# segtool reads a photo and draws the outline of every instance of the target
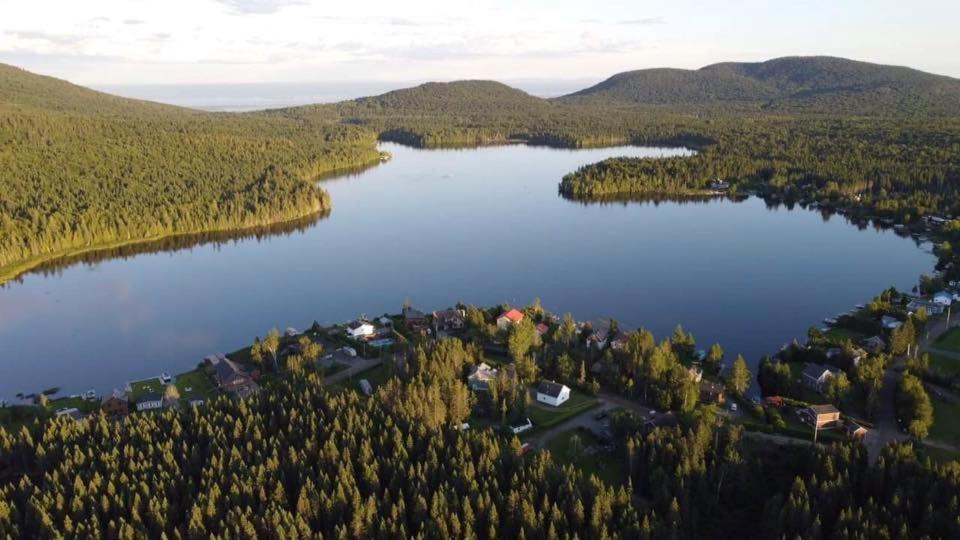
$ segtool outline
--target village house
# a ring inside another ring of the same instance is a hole
[[[497,369],[493,368],[484,362],[477,366],[473,367],[469,376],[468,377],[468,384],[470,388],[476,391],[484,391],[489,390],[489,383],[494,380],[495,380],[498,373]]]
[[[847,419],[844,423],[844,429],[848,436],[855,439],[863,439],[866,435],[868,431],[867,429],[857,423]]]
[[[823,387],[827,380],[836,374],[825,366],[820,364],[806,363],[802,372],[802,380],[807,386],[817,391],[822,391]]]
[[[933,301],[929,301],[921,299],[915,298],[910,300],[906,307],[911,314],[916,313],[921,307],[925,309],[928,315],[936,315],[941,314],[944,310],[944,305],[949,305],[949,303],[944,304]]]
[[[427,327],[427,322],[426,315],[422,312],[411,307],[404,307],[402,313],[404,319],[404,323],[409,330],[415,332],[419,332],[424,331]]]
[[[346,327],[346,332],[348,336],[354,339],[360,339],[369,337],[375,334],[375,327],[370,321],[363,319],[358,319],[350,322]]]
[[[237,397],[244,397],[257,391],[259,388],[253,376],[240,369],[234,362],[222,354],[218,354],[206,358],[212,368],[214,382],[217,386],[221,390]]]
[[[599,321],[595,322],[591,322],[590,327],[591,331],[587,338],[588,345],[593,346],[600,350],[604,348],[610,338],[610,324],[606,321]]]
[[[886,350],[886,343],[884,339],[880,336],[872,336],[861,341],[861,345],[868,351],[874,353],[878,353],[882,352]]]
[[[800,411],[801,417],[808,423],[817,429],[835,427],[839,426],[840,418],[840,411],[834,406],[829,403],[824,405],[812,405]]]
[[[103,398],[101,402],[101,410],[108,416],[122,416],[129,413],[129,401],[126,392],[115,389],[112,394]]]
[[[455,332],[461,330],[465,327],[466,319],[465,311],[460,309],[449,309],[445,310],[435,311],[432,314],[434,333],[447,332]]]
[[[565,402],[570,398],[570,388],[565,385],[552,381],[542,380],[538,386],[536,394],[537,401],[554,406],[559,406]]]
[[[609,342],[610,348],[616,351],[622,351],[626,347],[629,337],[628,333],[618,329],[610,339]]]
[[[897,319],[891,316],[884,315],[881,319],[881,324],[884,328],[888,330],[892,330],[900,327],[903,323]]]
[[[932,299],[933,302],[942,306],[950,306],[953,301],[953,295],[945,291],[940,291],[933,294]]]
[[[542,337],[547,334],[549,330],[549,326],[545,323],[541,322],[536,325],[535,330],[539,337],[543,338]]]
[[[147,392],[140,396],[136,404],[137,411],[142,411],[159,409],[163,407],[163,397],[160,393],[154,392]]]
[[[699,384],[699,398],[701,402],[706,403],[723,404],[725,401],[725,395],[723,386],[717,383],[704,380],[701,380]]]
[[[523,320],[524,314],[515,308],[510,308],[497,317],[496,324],[499,331],[506,331],[514,324]]]
[[[687,372],[691,380],[696,383],[701,383],[703,375],[703,371],[699,366],[695,365],[687,368]]]
[[[719,178],[715,178],[709,182],[709,186],[711,190],[721,191],[729,189],[729,183]]]

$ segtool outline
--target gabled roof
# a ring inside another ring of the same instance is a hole
[[[103,397],[101,401],[105,403],[113,399],[119,400],[123,402],[127,402],[128,400],[127,394],[124,390],[114,389],[111,395]]]
[[[514,322],[519,322],[524,318],[524,314],[520,311],[515,308],[512,308],[507,311],[503,312],[498,318],[499,319],[504,317]]]
[[[239,376],[246,376],[234,362],[228,358],[224,358],[214,365],[214,374],[219,385],[229,381],[234,377]]]
[[[542,322],[536,325],[536,330],[539,334],[543,334],[547,332],[549,330],[549,326]]]
[[[363,319],[359,319],[352,321],[348,324],[348,328],[352,330],[358,329],[362,326],[367,325],[373,325],[370,321]]]
[[[808,407],[810,411],[817,415],[832,414],[839,414],[840,412],[834,405],[830,404],[825,404],[821,405],[811,405]]]
[[[825,372],[832,373],[830,369],[825,366],[818,364],[810,363],[806,363],[803,370],[803,375],[818,380],[823,376]]]
[[[161,394],[154,392],[148,392],[141,395],[138,401],[142,403],[145,402],[153,402],[162,401],[163,397]]]
[[[562,384],[551,381],[544,380],[539,383],[538,388],[538,393],[547,395],[555,398],[559,396],[562,390],[566,387]]]

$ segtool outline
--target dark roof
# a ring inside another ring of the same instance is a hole
[[[154,392],[148,392],[141,395],[138,402],[147,402],[162,401],[163,397],[160,393]]]
[[[364,325],[368,325],[373,324],[368,321],[364,319],[360,319],[352,321],[347,325],[351,329],[356,329]]]
[[[412,308],[408,308],[403,310],[403,315],[406,320],[414,320],[421,319],[425,318],[425,314],[418,310]]]
[[[540,382],[538,388],[538,392],[552,397],[558,397],[565,385],[551,381],[547,381],[545,380]]]
[[[443,321],[460,320],[465,319],[465,314],[462,310],[454,309],[447,309],[433,312],[434,319]]]
[[[237,375],[243,375],[242,371],[236,365],[234,362],[226,358],[225,358],[214,365],[214,371],[216,380],[220,383],[224,382]]]
[[[820,364],[806,363],[803,370],[803,375],[810,377],[814,379],[818,379],[822,376],[825,371],[831,371],[826,367]]]

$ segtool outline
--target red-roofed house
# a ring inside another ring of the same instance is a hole
[[[542,336],[546,334],[549,330],[549,326],[547,324],[541,322],[541,323],[537,324],[535,328],[536,331],[538,335]]]
[[[511,308],[500,315],[496,320],[497,326],[499,330],[506,330],[513,324],[522,321],[524,317],[523,313],[515,308]]]

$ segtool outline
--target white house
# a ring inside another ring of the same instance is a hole
[[[554,406],[559,406],[565,402],[570,398],[570,388],[565,385],[551,381],[544,380],[538,385],[537,394],[537,401]]]
[[[902,322],[895,318],[890,316],[883,316],[881,319],[881,323],[884,328],[890,330],[896,329],[902,325]]]
[[[532,421],[528,418],[526,418],[526,423],[516,426],[509,426],[513,434],[519,434],[532,428],[533,426]]]
[[[944,291],[936,292],[932,297],[933,302],[944,306],[948,306],[952,303],[953,299],[952,295]]]
[[[375,329],[372,323],[363,319],[359,319],[349,323],[346,330],[349,337],[357,339],[374,335]]]
[[[161,394],[152,392],[141,395],[136,404],[136,410],[141,411],[159,409],[163,407],[163,397]]]

